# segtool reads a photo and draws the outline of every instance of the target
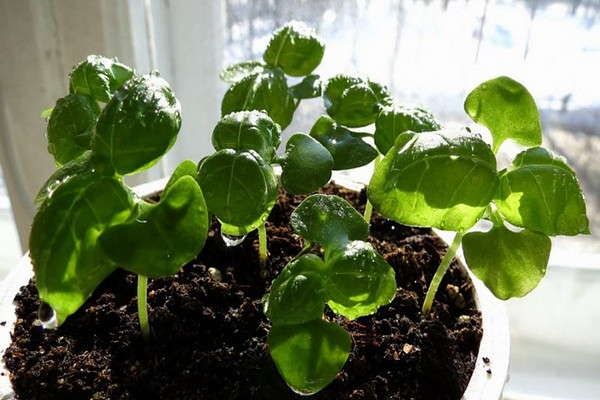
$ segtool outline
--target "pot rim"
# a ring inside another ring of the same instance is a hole
[[[483,331],[475,367],[468,385],[461,400],[500,399],[508,376],[508,371],[510,348],[508,318],[504,304],[492,295],[485,285],[465,268],[474,284],[476,302],[481,312]],[[15,294],[34,275],[28,251],[0,283],[0,350],[2,355],[11,342],[11,334],[16,318],[13,301]],[[135,187],[136,194],[141,197],[145,197],[158,193],[166,185],[167,179],[165,178],[143,184]],[[14,395],[8,373],[1,361],[0,372],[0,400],[14,399]],[[337,175],[331,180],[350,189],[360,190],[365,185],[352,180],[343,175]],[[434,230],[445,242],[451,241],[453,233],[449,232]],[[464,266],[464,257],[460,248],[456,255]]]

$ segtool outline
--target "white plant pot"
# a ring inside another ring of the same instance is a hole
[[[501,399],[503,390],[508,374],[510,344],[509,337],[508,320],[504,305],[500,300],[496,299],[486,287],[476,278],[471,275],[476,291],[476,300],[482,315],[483,334],[474,371],[462,400],[492,400]],[[21,286],[26,285],[34,274],[28,252],[0,284],[0,350],[2,355],[11,342],[11,333],[16,319],[15,308],[13,301]],[[0,371],[0,400],[14,399],[14,395],[7,371],[2,363]],[[158,193],[167,182],[163,179],[138,186],[134,189],[140,197],[146,197]],[[362,185],[336,177],[336,182],[352,189],[360,189]],[[448,241],[447,235],[443,232],[437,232],[444,240]],[[456,255],[463,260],[461,252]]]

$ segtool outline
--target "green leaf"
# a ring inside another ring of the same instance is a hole
[[[117,90],[113,98],[107,104],[98,120],[92,147],[94,154],[109,160],[118,174],[124,175],[140,171],[148,168],[155,164],[174,144],[181,125],[181,107],[168,84],[164,79],[154,75],[144,75],[136,77]]]
[[[366,134],[351,131],[338,124],[332,119],[326,116],[321,116],[311,128],[310,135],[322,144],[330,152],[334,159],[333,170],[342,170],[351,169],[366,165],[375,159],[378,153],[377,150],[363,140],[363,138]]]
[[[380,306],[387,305],[394,299],[396,292],[395,272],[377,251],[369,243],[362,241],[352,241],[347,243],[342,247],[326,251],[326,266],[328,275],[325,286],[329,300],[328,304],[334,312],[343,315],[350,320],[375,313]]]
[[[366,240],[369,234],[369,225],[358,212],[346,201],[339,197],[319,194],[315,194],[308,197],[295,209],[290,218],[290,222],[294,230],[305,239],[310,242],[316,242],[320,244],[327,250],[343,246],[349,240]]]
[[[503,226],[497,226],[488,232],[477,232],[467,233],[463,238],[462,244],[466,262],[469,268],[490,290],[498,298],[504,300],[515,297],[523,297],[536,287],[545,274],[551,248],[551,241],[546,235],[526,230],[519,232],[514,232]]]
[[[272,36],[263,55],[264,61],[272,67],[280,67],[288,75],[298,77],[310,74],[320,63],[323,57],[325,47],[321,38],[316,34],[315,30],[309,27],[302,22],[296,21],[291,21],[275,31]]]
[[[212,135],[212,143],[217,151],[223,149],[229,148],[241,151],[254,150],[267,162],[271,161],[274,156],[276,151],[280,144],[281,129],[268,115],[263,112],[253,110],[236,112],[224,116],[217,124]]]
[[[223,70],[220,74],[220,78],[225,82],[230,83],[235,83],[247,76],[250,75],[262,72],[266,65],[259,61],[244,61],[242,62],[230,65]]]
[[[285,76],[280,69],[275,70],[265,69],[264,71],[247,76],[235,83],[228,89],[223,98],[221,106],[221,112],[223,116],[237,111],[252,110],[265,111],[273,121],[280,125],[283,130],[291,123],[296,106],[296,101],[292,95],[287,83]]]
[[[293,261],[286,266],[274,281],[269,294],[265,296],[264,307],[265,314],[275,325],[304,323],[322,318],[326,300],[322,276],[325,268],[322,260],[317,255],[307,254]]]
[[[63,165],[83,154],[87,150],[89,150],[94,127],[97,119],[100,113],[100,109],[96,101],[92,100],[89,96],[77,93],[74,93],[57,100],[56,104],[49,118],[47,129],[48,150],[53,156],[58,165]]]
[[[381,107],[389,102],[390,95],[387,88],[371,81],[345,75],[337,75],[330,79],[325,86],[323,93],[324,102],[327,113],[338,123],[350,127],[361,127],[374,123]]]
[[[272,167],[268,164],[254,151],[240,152],[230,149],[225,149],[217,152],[205,159],[199,167],[198,180],[206,201],[209,210],[215,214],[220,221],[226,224],[241,228],[240,232],[248,233],[266,220],[278,196],[278,182]]]
[[[542,133],[538,109],[532,96],[524,86],[508,77],[502,76],[485,82],[476,87],[466,98],[464,108],[473,121],[487,127],[491,132],[493,139],[493,149],[495,154],[505,140],[511,139],[524,146],[539,146],[542,142]]]
[[[34,219],[30,237],[30,252],[36,279],[36,283],[41,299],[50,304],[61,322],[78,309],[97,287],[117,266],[105,256],[98,244],[98,236],[110,226],[126,221],[133,208],[132,194],[117,180],[95,174],[90,172],[74,176],[58,186],[42,205]]]
[[[171,186],[177,182],[181,178],[188,176],[192,177],[195,179],[197,178],[198,168],[197,164],[193,161],[189,160],[184,160],[178,165],[171,175],[163,191],[165,192],[169,190]]]
[[[91,151],[88,151],[56,170],[44,184],[39,191],[36,197],[35,202],[36,205],[41,205],[60,185],[75,176],[86,173],[91,173],[94,168],[92,161],[92,155]]]
[[[380,153],[385,155],[393,146],[398,135],[407,131],[419,132],[436,131],[442,129],[441,124],[430,111],[420,106],[409,105],[405,104],[392,104],[384,107],[378,115],[375,124],[375,131],[374,135],[375,143]]]
[[[287,325],[274,325],[268,333],[268,344],[271,355],[281,375],[289,386],[297,393],[307,395],[316,393],[333,381],[346,362],[351,350],[352,340],[348,332],[336,324],[321,320],[315,320],[303,324]]]
[[[142,206],[134,219],[110,228],[99,237],[101,247],[110,258],[125,269],[133,273],[155,278],[169,276],[175,273],[187,263],[198,255],[204,245],[208,232],[209,221],[207,209],[199,186],[193,176],[183,175],[168,187],[157,204]]]
[[[565,160],[542,148],[533,148],[520,153],[515,159],[511,168],[503,172],[500,177],[500,185],[495,200],[498,210],[507,221],[514,225],[535,231],[544,233],[548,236],[585,234],[589,233],[589,222],[586,212],[583,194],[574,171],[567,165]]]
[[[291,136],[286,145],[286,152],[279,160],[282,168],[281,181],[282,185],[287,192],[298,194],[309,193],[316,190],[325,184],[330,180],[333,163],[333,159],[329,151],[313,138],[304,134],[298,133]]]
[[[94,99],[103,102],[108,102],[118,88],[133,77],[133,70],[127,66],[116,61],[100,56],[92,55],[75,67],[70,76],[70,89],[71,93],[80,93],[91,96]]]
[[[308,75],[299,83],[289,88],[294,98],[299,99],[306,99],[315,98],[321,96],[322,92],[322,82],[319,75]]]
[[[385,216],[406,225],[435,227],[444,230],[463,231],[471,227],[480,219],[495,193],[498,183],[495,157],[490,148],[479,136],[463,132],[443,131],[417,133],[409,132],[399,135],[394,146],[375,170],[368,188],[368,197],[375,208]]]

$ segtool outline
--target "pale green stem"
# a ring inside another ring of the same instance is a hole
[[[371,217],[372,215],[373,207],[370,201],[369,202],[368,198],[365,207],[364,216],[364,220],[368,223],[370,223]]]
[[[148,278],[143,275],[138,275],[137,288],[137,293],[138,315],[141,330],[143,338],[147,341],[150,339],[150,329],[148,315],[147,294]]]
[[[363,215],[364,219],[367,223],[370,223],[371,218],[373,209],[373,207],[371,203],[367,197],[367,201],[365,206],[364,217]],[[379,164],[381,160],[381,153],[378,152],[376,157],[374,160],[374,170],[376,169]]]
[[[265,268],[268,256],[267,245],[267,239],[266,226],[264,222],[263,224],[259,225],[258,229],[259,247],[259,256],[261,267]]]
[[[461,243],[462,239],[466,232],[466,231],[456,232],[454,239],[447,252],[443,258],[428,288],[422,308],[422,312],[424,316],[427,316],[432,306],[436,294],[443,278],[449,266]]]

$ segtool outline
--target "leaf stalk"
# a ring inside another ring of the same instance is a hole
[[[431,309],[436,294],[443,278],[450,265],[452,260],[456,253],[466,232],[467,231],[458,231],[456,234],[451,245],[442,260],[428,288],[422,308],[422,312],[424,316],[428,315]]]

